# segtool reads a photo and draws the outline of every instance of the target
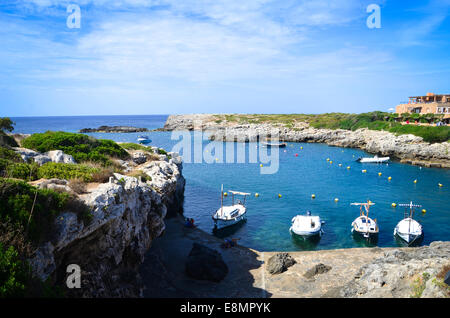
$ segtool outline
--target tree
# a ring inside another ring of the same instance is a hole
[[[8,117],[3,117],[5,118],[0,118],[0,131],[2,132],[6,131],[11,132],[14,130],[13,124],[14,125],[16,124]]]

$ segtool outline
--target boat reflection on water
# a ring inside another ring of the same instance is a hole
[[[302,250],[315,250],[321,239],[321,235],[306,236],[292,235],[291,236],[292,242]]]
[[[245,219],[240,222],[233,224],[233,225],[222,228],[219,229],[215,228],[212,230],[212,234],[217,237],[222,239],[230,236],[234,234],[240,229],[244,226],[247,221],[246,219]]]
[[[365,237],[359,233],[355,231],[351,233],[354,241],[358,246],[359,247],[376,247],[378,242],[378,235],[372,235],[368,237]]]

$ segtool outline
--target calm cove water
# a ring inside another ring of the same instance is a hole
[[[371,217],[378,219],[380,230],[377,246],[385,247],[402,245],[393,236],[393,228],[402,219],[404,210],[398,207],[392,208],[391,203],[407,203],[411,201],[424,206],[416,212],[416,219],[424,226],[423,246],[437,240],[450,240],[450,170],[417,167],[393,162],[386,164],[363,164],[355,162],[356,157],[371,155],[360,150],[328,146],[324,144],[288,143],[288,147],[279,151],[280,167],[276,174],[264,175],[260,173],[259,163],[247,163],[238,164],[212,163],[184,163],[183,173],[186,179],[184,215],[195,219],[196,224],[205,231],[212,232],[213,224],[211,214],[220,207],[220,186],[224,183],[224,191],[235,190],[253,193],[247,200],[247,222],[216,234],[222,237],[240,238],[240,244],[262,251],[279,251],[345,248],[363,246],[367,244],[354,239],[350,233],[351,223],[359,214],[359,208],[350,206],[350,202],[363,202],[369,199],[377,204],[371,208]],[[32,133],[56,130],[75,132],[83,128],[93,128],[103,125],[127,125],[152,129],[163,126],[167,116],[109,116],[12,118],[16,122],[15,133]],[[315,242],[299,240],[291,237],[289,230],[292,217],[307,210],[320,216],[325,222],[323,227],[324,233],[320,240]],[[179,140],[171,140],[171,132],[148,132],[148,136],[152,139],[151,145],[158,146],[170,151]],[[135,142],[138,135],[143,133],[119,134],[94,133],[89,135],[99,138]],[[257,147],[256,143],[247,143],[246,150],[250,147]],[[232,202],[229,196],[224,203]],[[316,198],[311,200],[311,194],[315,194]],[[326,162],[329,157],[333,163]],[[428,212],[421,213],[422,208]],[[445,185],[439,188],[438,183]],[[388,181],[388,175],[393,179]]]

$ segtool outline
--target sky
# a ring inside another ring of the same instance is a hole
[[[310,113],[341,112],[358,113],[376,110],[385,111],[412,96],[433,93],[450,93],[450,0],[367,0],[105,0],[1,0],[0,5],[0,116],[65,116],[208,113]],[[380,6],[381,28],[368,28],[367,21],[372,12],[366,9],[371,3]],[[76,4],[80,10],[80,19],[72,19],[69,4]],[[71,28],[74,21],[80,21],[80,28]]]

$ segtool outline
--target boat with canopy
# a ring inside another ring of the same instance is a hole
[[[357,234],[367,239],[376,239],[379,232],[379,228],[376,219],[369,218],[369,214],[370,206],[374,205],[376,204],[368,200],[367,203],[350,203],[353,205],[360,206],[360,216],[353,221],[351,225],[353,226],[351,230],[353,234]]]
[[[228,206],[224,206],[223,202],[224,194],[222,184],[221,191],[221,207],[216,211],[212,217],[214,224],[214,230],[216,230],[234,225],[240,223],[246,219],[246,207],[245,205],[246,197],[251,194],[243,192],[231,190],[228,192],[232,194],[232,204]],[[239,199],[235,200],[235,196],[243,196],[243,202]]]

